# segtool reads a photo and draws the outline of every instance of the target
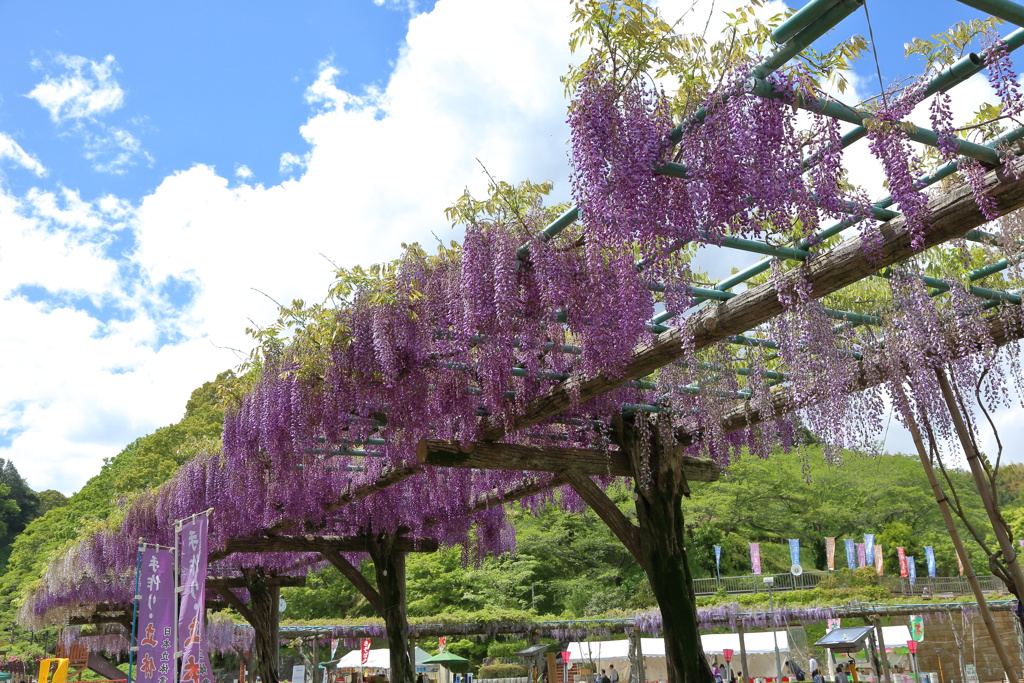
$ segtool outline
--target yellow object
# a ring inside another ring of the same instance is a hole
[[[38,683],[66,683],[70,660],[67,658],[58,658],[56,659],[44,659],[40,661],[40,666],[38,679]],[[52,678],[50,677],[51,663],[57,663],[56,669],[53,673]]]

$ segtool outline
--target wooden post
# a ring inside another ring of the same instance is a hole
[[[367,537],[367,550],[374,564],[378,592],[383,605],[383,615],[391,662],[391,674],[389,679],[391,683],[415,683],[415,667],[409,656],[409,630],[406,608],[405,553],[395,550],[397,535],[388,533],[380,533]]]
[[[629,646],[629,656],[630,668],[629,683],[646,683],[646,678],[644,668],[644,661],[641,640],[642,635],[639,630],[635,629],[628,632]]]
[[[737,629],[739,637],[741,666],[743,667],[743,674],[746,678],[746,680],[750,680],[750,675],[745,644],[745,632],[743,624],[739,622],[737,624]]]
[[[931,486],[937,503],[959,559],[964,568],[964,575],[970,585],[978,606],[979,612],[982,618],[1008,681],[1018,681],[1013,663],[1005,648],[972,565],[956,525],[946,496],[937,478],[919,428],[912,418],[907,421],[910,432],[924,470]],[[905,404],[907,400],[901,384],[891,383],[891,387],[899,400]]]
[[[883,669],[881,678],[887,683],[892,683],[891,670],[888,661],[883,633],[880,618],[876,617],[872,620],[877,636],[879,653],[881,660],[882,669]]]
[[[314,633],[312,647],[312,664],[313,668],[312,683],[319,683],[319,635]]]

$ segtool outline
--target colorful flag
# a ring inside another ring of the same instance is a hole
[[[907,559],[909,578],[910,585],[915,585],[916,581],[916,569],[915,560],[914,556],[909,556],[905,559]]]
[[[900,570],[900,576],[906,579],[909,575],[907,556],[903,547],[897,547],[897,552]]]
[[[909,620],[909,628],[912,639],[918,642],[922,642],[924,638],[923,631],[923,617],[920,615],[910,615]]]
[[[936,577],[936,561],[933,546],[925,546],[924,551],[925,549],[928,577]]]
[[[857,568],[864,568],[867,564],[865,544],[859,543],[856,544],[857,560]]]
[[[827,618],[827,629],[826,633],[830,633],[834,630],[841,628],[841,618]]]
[[[168,683],[174,679],[174,654],[173,637],[175,598],[173,549],[143,544],[141,551],[141,565],[139,579],[139,599],[136,641],[138,645],[138,675],[135,679],[143,683]]]
[[[877,543],[874,547],[874,562],[877,574],[880,575],[884,575],[884,559],[882,551],[882,546]]]
[[[447,638],[444,636],[440,636],[439,639],[439,652],[443,652],[445,650],[446,646]]]
[[[853,539],[845,539],[845,546],[847,565],[851,570],[856,568],[856,556],[855,543]]]
[[[714,547],[716,567],[716,572],[720,574],[720,564],[722,548],[721,546],[715,545]]]
[[[339,644],[341,639],[335,638],[331,639],[331,648],[330,659],[333,660]]]
[[[207,540],[209,520],[208,511],[176,524],[178,530],[176,540],[179,556],[181,576],[178,627],[179,649],[181,653],[179,683],[212,683],[213,679],[205,637],[205,588],[207,569]]]
[[[360,643],[361,661],[361,665],[364,665],[368,662],[371,642],[371,639],[367,638],[363,638]]]
[[[874,540],[874,534],[864,534],[864,543],[866,555],[866,559],[865,566],[872,566],[875,564],[874,553],[874,549],[875,545]]]
[[[827,561],[827,568],[830,572],[835,570],[835,537],[826,537],[825,540],[826,555]]]
[[[750,553],[752,568],[752,573],[755,575],[761,575],[761,561],[759,543],[750,543]]]
[[[790,539],[791,563],[794,565],[800,565],[800,543],[799,539]]]

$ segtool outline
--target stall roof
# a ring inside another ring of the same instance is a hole
[[[874,629],[870,626],[843,628],[832,630],[814,644],[838,652],[855,652],[863,649],[865,641]]]
[[[570,662],[580,662],[594,660],[626,660],[629,655],[629,641],[625,639],[608,641],[593,641],[571,642],[567,649],[570,653]],[[709,634],[700,636],[705,654],[721,654],[725,648],[740,652],[739,633]],[[775,652],[775,641],[771,631],[747,633],[743,635],[747,654],[758,654]],[[663,638],[641,638],[641,653],[646,657],[665,657],[665,648]],[[780,652],[789,652],[787,631],[781,630],[775,632]]]
[[[365,664],[361,664],[361,653],[359,649],[353,650],[337,661],[337,669],[357,669],[362,667],[376,669],[390,669],[390,654],[388,648],[369,650],[369,657]],[[430,658],[430,654],[416,646],[415,651],[416,665],[421,665],[426,659]]]
[[[545,644],[541,644],[528,647],[524,649],[514,653],[514,655],[524,657],[535,657],[545,652],[549,646]]]

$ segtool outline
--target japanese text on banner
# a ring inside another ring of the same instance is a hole
[[[213,677],[208,655],[204,624],[205,610],[205,589],[207,569],[207,539],[209,520],[208,514],[203,513],[188,520],[179,527],[177,542],[180,561],[181,581],[180,607],[178,618],[178,628],[181,656],[181,670],[178,683],[212,683]]]
[[[174,566],[172,549],[155,546],[145,546],[142,551],[139,581],[139,596],[137,629],[138,657],[138,679],[143,683],[171,683],[174,679],[174,649],[173,636],[175,595],[173,572]]]

